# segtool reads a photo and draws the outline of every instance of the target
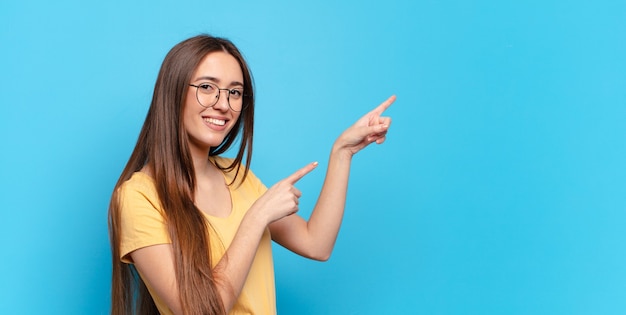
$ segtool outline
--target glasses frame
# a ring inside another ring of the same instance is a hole
[[[221,88],[217,85],[213,83],[208,82],[204,82],[196,85],[192,84],[188,85],[196,88],[196,100],[202,107],[206,108],[210,108],[219,102],[219,98],[221,97],[221,91],[227,91],[227,102],[229,109],[235,112],[241,112],[246,106],[244,101],[244,97],[247,96],[242,89],[241,93],[242,93],[241,99],[242,103],[240,110],[235,110],[230,103],[230,96],[233,90],[237,90],[232,88]],[[217,94],[215,98],[215,102],[210,106],[206,106],[200,101],[199,92],[200,86],[205,84],[215,86],[217,91]]]

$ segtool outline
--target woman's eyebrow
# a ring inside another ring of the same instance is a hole
[[[208,76],[202,76],[197,78],[196,77],[195,81],[204,80],[213,81],[211,82],[219,83],[221,82],[220,79],[214,77]],[[239,86],[243,87],[245,85],[241,82],[237,81],[234,81],[230,83],[230,86]]]
[[[215,82],[220,82],[220,80],[214,77],[208,76],[203,76],[196,78],[195,81],[202,80],[214,81]]]

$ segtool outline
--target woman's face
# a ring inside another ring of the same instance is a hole
[[[183,121],[184,127],[189,137],[190,147],[192,151],[204,154],[212,147],[220,145],[237,121],[240,115],[240,111],[232,111],[231,106],[239,110],[244,97],[236,94],[243,91],[243,74],[238,62],[231,54],[220,51],[208,54],[201,62],[192,77],[190,84],[201,87],[197,88],[189,85],[183,111]],[[219,93],[219,98],[214,105],[209,104],[215,101],[215,97],[207,96],[212,86],[221,89],[213,92]],[[204,103],[207,107],[200,104],[199,99]]]

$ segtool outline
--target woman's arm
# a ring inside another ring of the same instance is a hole
[[[334,143],[330,154],[329,163],[324,183],[319,197],[308,222],[298,215],[287,216],[271,224],[270,228],[273,240],[294,252],[306,257],[324,261],[328,259],[332,252],[343,216],[345,205],[349,175],[352,156],[373,142],[380,144],[384,142],[391,121],[390,117],[381,117],[382,113],[395,101],[395,96],[392,96],[376,108],[362,117],[352,126],[343,132]]]
[[[301,194],[293,185],[300,179],[316,167],[317,163],[311,163],[273,186],[253,204],[244,217],[232,242],[226,252],[227,259],[221,258],[213,270],[221,281],[217,282],[219,292],[225,309],[229,311],[235,303],[243,287],[263,233],[268,224],[298,211],[298,199]],[[141,248],[129,253],[142,278],[168,306],[176,314],[182,314],[179,292],[175,274],[173,250],[171,244],[160,244]]]

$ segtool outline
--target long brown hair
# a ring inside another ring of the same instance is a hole
[[[200,35],[186,40],[173,47],[163,61],[155,86],[152,101],[135,147],[114,189],[109,208],[109,229],[112,252],[112,276],[111,315],[142,314],[158,314],[155,304],[142,280],[132,264],[125,264],[120,261],[120,208],[118,188],[136,172],[146,166],[152,173],[165,218],[174,253],[176,275],[182,308],[185,314],[221,314],[225,313],[216,285],[216,279],[212,272],[208,234],[209,224],[194,204],[195,174],[188,143],[188,136],[183,125],[182,111],[189,83],[195,70],[206,55],[216,51],[223,51],[233,56],[240,64],[244,79],[244,107],[237,122],[220,145],[210,150],[209,155],[218,155],[227,151],[241,134],[238,153],[231,164],[219,166],[224,171],[234,171],[238,177],[245,154],[244,180],[248,172],[252,153],[254,110],[253,82],[249,69],[241,53],[229,40],[205,35]]]

